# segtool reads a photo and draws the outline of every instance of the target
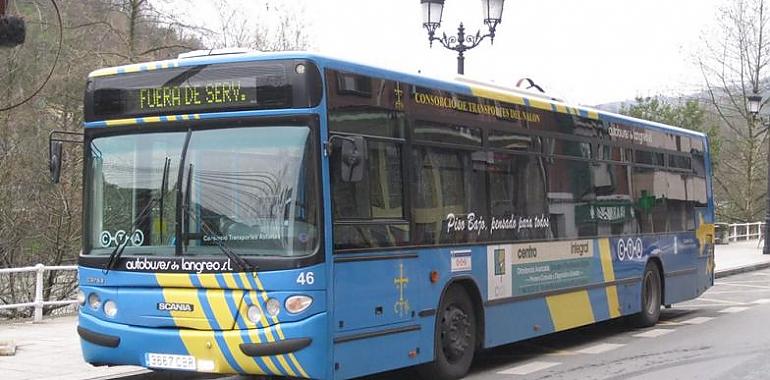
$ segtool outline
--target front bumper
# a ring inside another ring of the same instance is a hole
[[[264,374],[269,375],[314,378],[324,378],[328,364],[328,346],[326,313],[318,314],[298,322],[284,323],[266,328],[244,330],[210,331],[185,329],[151,328],[131,326],[106,321],[81,313],[78,327],[84,359],[88,362],[97,365],[134,365],[147,367],[147,353],[194,356],[198,364],[198,371],[216,373]]]

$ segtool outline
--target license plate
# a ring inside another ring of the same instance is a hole
[[[168,369],[189,370],[196,371],[196,362],[195,357],[186,355],[161,354],[155,353],[146,353],[146,363],[147,367]]]

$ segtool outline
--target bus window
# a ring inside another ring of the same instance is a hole
[[[368,168],[361,182],[346,182],[342,180],[340,172],[340,155],[332,155],[331,165],[333,213],[335,222],[334,235],[335,247],[341,249],[396,246],[405,244],[409,239],[407,222],[396,222],[404,219],[402,177],[402,150],[400,144],[380,141],[368,141]],[[383,220],[394,221],[397,227],[385,222],[378,222]]]
[[[472,227],[486,213],[485,186],[484,171],[473,165],[473,156],[471,151],[418,146],[412,150],[412,161],[414,177],[412,182],[415,186],[413,196],[413,220],[415,224],[414,241],[418,244],[437,244],[478,241],[483,238],[482,232]]]
[[[417,120],[414,125],[413,132],[414,139],[430,142],[481,146],[482,142],[481,129],[454,125]]]
[[[514,151],[533,152],[540,152],[539,144],[536,143],[537,136],[530,135],[506,130],[490,130],[488,136],[488,143],[491,148],[510,150]]]

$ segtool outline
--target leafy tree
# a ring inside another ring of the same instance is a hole
[[[761,219],[766,210],[767,184],[767,164],[768,136],[767,129],[747,111],[747,96],[756,93],[766,93],[766,79],[770,73],[770,17],[766,0],[734,0],[727,3],[720,11],[718,20],[712,33],[704,33],[704,45],[697,57],[703,76],[706,88],[704,96],[709,108],[718,119],[722,144],[720,164],[715,174],[714,187],[718,217],[724,221],[755,221]]]
[[[653,97],[637,97],[634,103],[621,105],[620,113],[633,117],[705,133],[709,139],[709,146],[712,157],[712,164],[718,167],[721,142],[718,124],[707,110],[697,99],[686,99],[670,100],[662,96]]]

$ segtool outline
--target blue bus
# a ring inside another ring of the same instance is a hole
[[[85,96],[83,249],[79,258],[80,304],[78,331],[85,360],[93,365],[136,365],[151,368],[230,374],[252,374],[321,379],[345,379],[415,365],[429,378],[453,379],[465,376],[478,350],[624,316],[643,327],[656,324],[662,307],[697,297],[713,284],[713,204],[708,140],[700,133],[568,104],[548,96],[461,79],[448,81],[385,70],[312,54],[288,53],[190,54],[183,58],[97,70],[89,75]],[[58,174],[61,144],[52,144],[52,170]]]

